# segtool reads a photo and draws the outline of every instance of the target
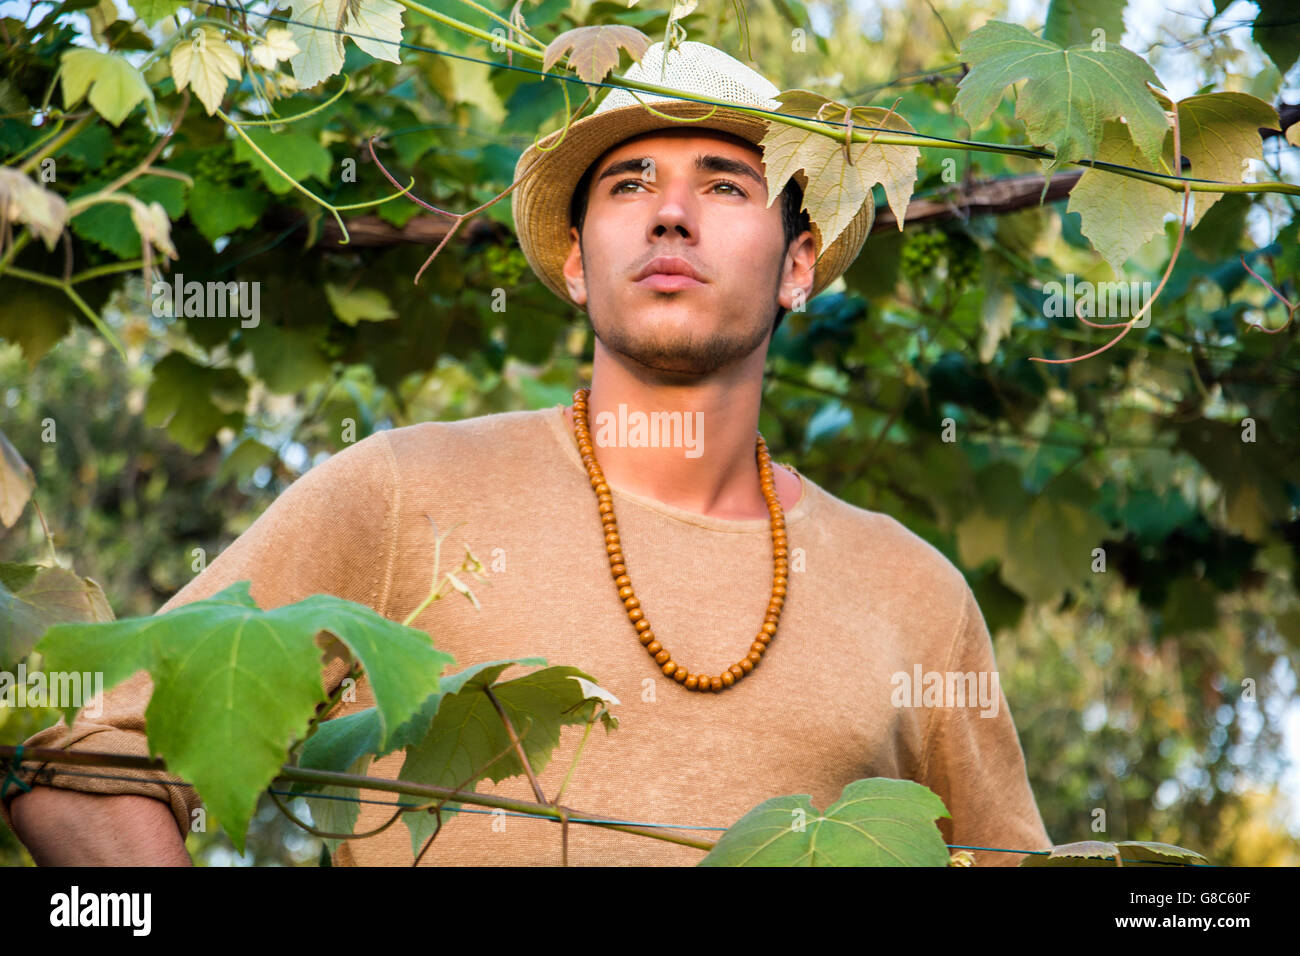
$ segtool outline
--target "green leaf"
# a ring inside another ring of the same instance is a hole
[[[247,338],[257,373],[269,390],[281,394],[298,393],[312,383],[326,379],[330,372],[330,365],[321,355],[316,346],[319,332],[300,329],[288,329],[265,323],[249,334]]]
[[[147,26],[151,27],[187,6],[187,0],[131,0],[131,6]]]
[[[1124,21],[1123,14],[1127,0],[1051,0],[1042,37],[1047,41],[1062,47],[1086,44],[1091,45],[1094,41],[1094,29],[1101,29],[1104,33],[1098,38],[1101,42],[1119,44],[1124,31]]]
[[[814,807],[808,794],[772,798],[756,806],[727,830],[699,866],[948,866],[949,853],[935,819],[951,816],[940,798],[926,787],[912,781],[881,778],[856,780],[845,787],[840,798],[823,813]]]
[[[1089,510],[1049,495],[1039,495],[1019,518],[1010,524],[1001,574],[1006,583],[1031,601],[1047,601],[1056,598],[1062,591],[1080,587],[1091,575],[1092,549],[1100,545],[1108,532],[1106,523]]]
[[[339,320],[350,326],[354,326],[360,321],[384,321],[397,318],[397,314],[394,310],[387,296],[381,290],[361,288],[347,290],[331,283],[325,283],[325,291],[332,310]]]
[[[100,585],[91,578],[82,577],[64,568],[0,563],[0,666],[7,666],[25,657],[49,627],[62,622],[97,622],[112,621],[114,616]]]
[[[166,426],[169,434],[179,445],[196,454],[202,451],[212,437],[224,427],[238,428],[243,422],[243,408],[247,394],[247,383],[237,369],[204,367],[197,365],[180,352],[170,352],[153,367],[153,380],[149,387],[144,415],[146,423],[153,427]]]
[[[140,257],[143,253],[139,225],[126,205],[112,202],[96,204],[76,214],[71,220],[71,228],[78,235],[100,245],[124,259]],[[143,176],[128,184],[124,190],[128,195],[138,197],[146,206],[157,201],[169,217],[175,218],[185,214],[186,185],[181,181],[167,177]],[[103,185],[105,181],[94,181],[78,189],[74,196],[93,191]]]
[[[18,345],[22,351],[29,369],[35,370],[37,364],[65,335],[74,321],[75,307],[62,291],[10,278],[0,277],[0,299],[7,307],[0,310],[0,338]]]
[[[1296,11],[1293,0],[1255,0],[1259,12],[1254,22],[1252,38],[1270,58],[1281,73],[1286,74],[1300,57],[1300,31],[1297,27]]]
[[[299,182],[313,178],[323,182],[328,179],[331,166],[331,154],[313,135],[297,130],[274,132],[258,128],[252,128],[244,131],[263,152],[288,175]],[[243,139],[239,137],[234,144],[235,158],[256,167],[267,185],[275,194],[284,194],[293,189],[292,185],[255,153]]]
[[[206,804],[222,822],[239,851],[259,795],[277,775],[292,742],[304,736],[318,704],[324,701],[321,685],[321,656],[315,635],[324,630],[334,635],[362,662],[374,694],[383,737],[392,734],[438,686],[438,676],[452,657],[435,649],[426,634],[384,618],[368,607],[328,595],[315,595],[294,604],[263,612],[251,598],[248,581],[239,581],[207,599],[180,606],[164,614],[94,625],[60,625],[50,629],[38,646],[49,669],[103,671],[106,689],[143,668],[150,672],[155,686],[145,715],[150,751],[165,758],[169,771],[194,784]],[[64,711],[70,725],[77,707],[68,707]]]
[[[1185,848],[1161,843],[1134,841],[1082,841],[1055,846],[1049,855],[1028,855],[1019,865],[1023,867],[1066,866],[1163,866],[1167,868],[1170,864],[1193,865],[1208,865],[1208,860],[1201,854]]]
[[[1027,79],[1017,99],[1015,115],[1024,122],[1031,142],[1052,148],[1055,158],[1043,162],[1049,172],[1067,162],[1094,156],[1106,121],[1124,117],[1139,151],[1152,163],[1156,162],[1170,123],[1146,83],[1159,85],[1155,73],[1143,59],[1116,44],[1108,44],[1104,51],[1093,51],[1088,45],[1066,49],[1033,35],[1022,26],[992,21],[970,34],[961,45],[962,58],[972,66],[960,83],[954,106],[973,127],[982,124],[995,109],[1008,85]]]
[[[65,52],[61,61],[61,72],[65,109],[70,109],[89,93],[89,103],[114,126],[119,126],[134,107],[144,102],[153,119],[154,105],[153,94],[141,73],[123,57],[78,47]]]
[[[251,228],[257,224],[268,200],[264,191],[251,188],[236,188],[215,184],[205,179],[197,179],[190,196],[189,216],[202,235],[210,241],[244,228]]]
[[[536,659],[485,663],[444,679],[444,687],[459,682],[460,688],[441,697],[428,732],[409,747],[398,778],[418,783],[472,790],[485,778],[496,782],[525,772],[516,754],[508,748],[510,742],[505,727],[484,690],[489,685],[515,728],[533,771],[540,774],[549,761],[565,724],[586,724],[596,708],[596,702],[587,700],[581,686],[569,677],[592,678],[574,667],[549,667],[503,683],[494,683],[503,671],[514,664],[545,663]],[[405,814],[414,853],[437,829],[437,818],[430,814]],[[447,803],[442,812],[453,812],[459,804]],[[430,703],[420,713],[427,714]]]
[[[0,524],[7,528],[12,527],[20,516],[35,487],[35,480],[31,468],[8,440],[4,433],[0,431]]]

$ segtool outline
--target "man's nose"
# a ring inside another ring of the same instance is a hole
[[[678,179],[670,183],[664,183],[660,193],[660,200],[651,222],[652,235],[657,238],[672,231],[687,239],[693,238],[696,231],[694,203],[689,182]]]

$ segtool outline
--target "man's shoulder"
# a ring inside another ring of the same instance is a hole
[[[459,419],[428,421],[377,431],[347,450],[376,463],[383,457],[387,465],[402,473],[434,466],[445,467],[458,463],[468,466],[475,457],[506,457],[537,452],[539,435],[543,437],[546,414],[556,414],[553,409],[497,412]]]
[[[875,575],[887,574],[897,585],[922,589],[931,597],[946,601],[962,601],[968,586],[965,575],[942,550],[890,514],[855,505],[814,484],[815,491],[822,499],[818,524],[828,536],[844,543],[850,553]]]

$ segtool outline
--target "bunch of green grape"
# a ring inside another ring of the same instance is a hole
[[[229,151],[221,147],[209,147],[197,151],[197,161],[194,167],[194,178],[204,180],[219,186],[227,185],[235,179],[235,171],[230,161]]]
[[[513,247],[493,245],[483,249],[484,261],[496,285],[509,288],[519,284],[529,268],[527,261],[521,250]]]
[[[958,291],[964,290],[978,278],[980,267],[980,251],[978,245],[964,232],[947,232],[935,229],[912,232],[905,238],[901,253],[900,267],[906,278],[915,281],[927,276],[949,283]]]
[[[949,244],[947,252],[947,268],[948,280],[959,290],[964,290],[975,282],[979,277],[981,265],[980,249],[976,242],[964,233],[954,233],[949,238]]]
[[[901,252],[900,268],[907,278],[915,281],[934,272],[945,255],[948,243],[946,234],[937,230],[923,230],[906,234]]]

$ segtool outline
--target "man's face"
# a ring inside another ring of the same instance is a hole
[[[573,244],[563,270],[571,297],[587,309],[596,336],[604,346],[651,369],[694,376],[707,375],[751,355],[768,338],[778,305],[792,309],[797,288],[811,292],[815,251],[808,231],[785,248],[780,201],[768,207],[761,152],[753,145],[715,130],[658,130],[623,141],[595,163],[581,239],[576,228],[570,228]],[[693,276],[658,272],[676,266],[693,272]]]

